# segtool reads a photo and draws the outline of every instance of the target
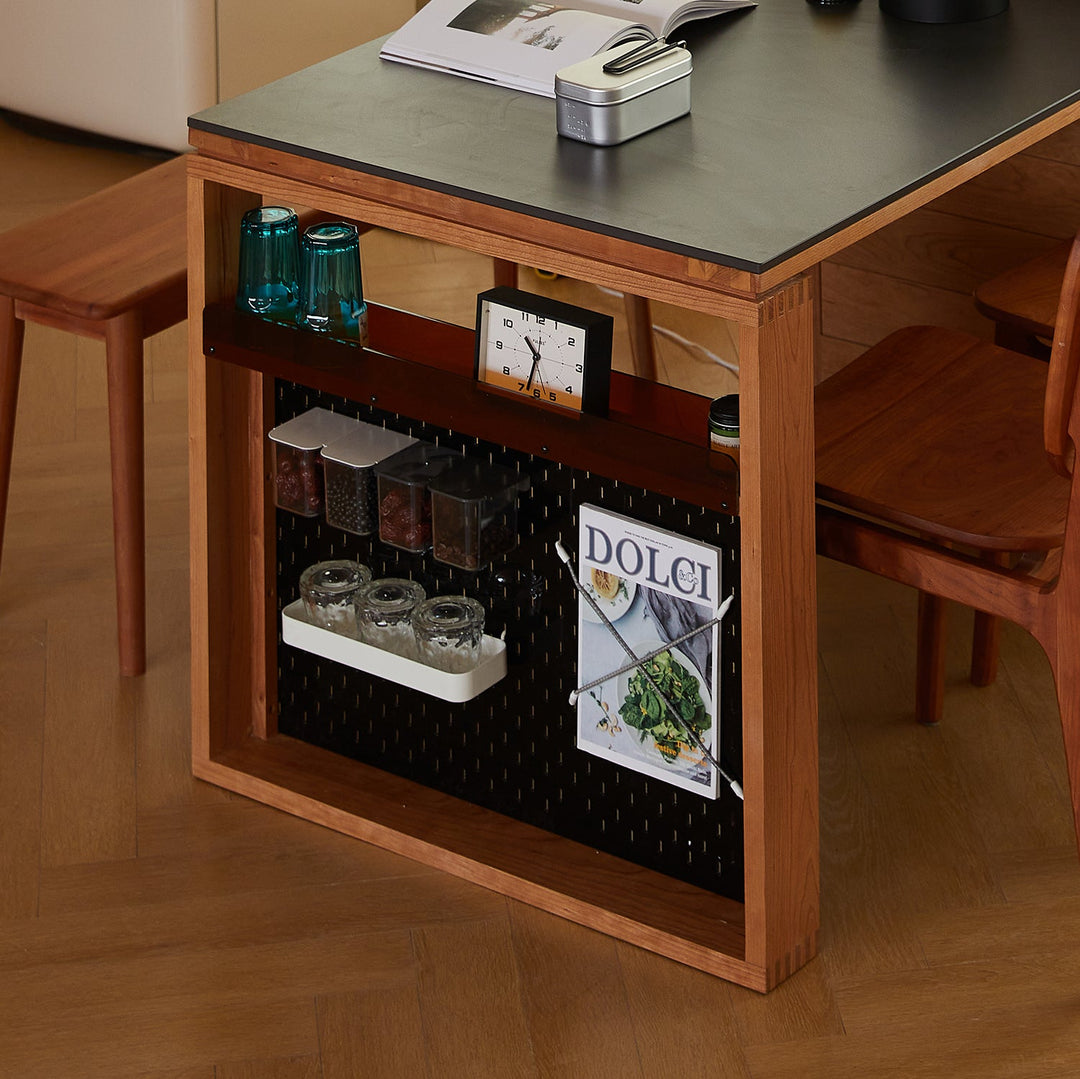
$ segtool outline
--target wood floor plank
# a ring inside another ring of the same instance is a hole
[[[322,1079],[322,1072],[318,1053],[284,1058],[218,1062],[215,1067],[214,1079]]]
[[[421,1079],[432,1074],[428,1068],[423,1025],[416,984],[410,983],[375,991],[344,993],[320,996],[317,1002],[322,1079]]]
[[[245,802],[231,802],[216,806],[186,807],[168,815],[175,828],[190,820],[192,835],[178,836],[168,844],[153,838],[155,820],[148,821],[148,847],[137,859],[45,868],[42,873],[40,912],[44,915],[83,910],[105,910],[137,901],[146,904],[202,899],[239,892],[262,892],[271,898],[282,889],[341,887],[381,879],[391,881],[384,890],[402,903],[402,912],[423,920],[422,907],[428,902],[436,913],[447,899],[461,894],[463,901],[448,916],[486,916],[499,905],[483,890],[451,883],[419,864],[324,830],[313,830],[300,821],[280,814],[280,827],[269,827],[258,819],[261,814],[272,817],[273,811]],[[375,891],[353,895],[375,916],[380,902]],[[397,884],[398,877],[422,877],[409,901],[407,888]],[[200,837],[218,821],[223,833],[201,847]],[[252,824],[250,835],[238,830],[248,823]]]
[[[635,1023],[629,1007],[627,988],[614,940],[517,902],[509,904],[515,954],[521,977],[523,999],[538,1075],[552,1079],[572,1075],[581,1079],[629,1078],[643,1074],[635,1037]]]
[[[822,893],[821,961],[835,975],[909,969],[924,962],[921,947],[909,921],[890,901],[903,885],[900,872],[890,857],[889,846],[880,841],[875,810],[875,794],[860,772],[858,760],[823,663],[819,699],[819,733]],[[873,918],[867,918],[867,910],[875,911]]]
[[[42,813],[42,865],[47,866],[133,857],[136,851],[135,804],[135,732],[133,700],[141,693],[136,682],[115,675],[115,610],[100,611],[100,625],[110,630],[94,627],[94,620],[65,610],[50,619],[47,662],[60,676],[49,680],[45,720]],[[102,677],[106,669],[113,677]]]
[[[839,706],[861,778],[873,796],[872,825],[875,835],[889,835],[887,849],[890,875],[900,883],[889,901],[908,912],[998,903],[1001,899],[978,828],[966,804],[962,788],[941,731],[919,725],[913,718],[914,640],[913,605],[905,610],[904,622],[893,625],[894,612],[853,611],[848,618],[820,621],[825,630],[821,652],[831,687]]]
[[[118,881],[114,901],[93,909],[74,907],[28,921],[0,922],[0,972],[21,970],[29,964],[102,959],[114,950],[130,955],[171,949],[224,948],[303,939],[317,934],[328,937],[400,932],[455,923],[486,922],[500,909],[501,897],[442,874],[264,889],[243,874],[244,864],[234,867],[215,861],[208,862],[200,877],[192,864],[190,885],[169,887],[183,871],[165,872],[165,884],[155,884],[157,864],[139,859],[106,867],[114,880],[126,866],[130,871],[126,881]]]
[[[0,919],[22,919],[32,917],[38,909],[42,759],[46,682],[45,643],[45,620],[23,621],[6,613],[0,601],[0,823]],[[0,587],[7,581],[0,573]]]
[[[529,1033],[508,918],[504,917],[492,921],[421,929],[414,934],[419,971],[419,988],[431,1073],[437,1076],[473,1075],[503,1079],[534,1079],[539,1075]]]
[[[757,995],[721,982],[707,975],[620,942],[618,948],[642,1073],[646,1077],[678,1076],[682,1079],[749,1079],[741,1041],[741,1033],[733,1008],[733,1000]]]

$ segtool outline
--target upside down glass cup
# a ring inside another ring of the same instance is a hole
[[[366,347],[368,343],[367,310],[363,295],[358,229],[347,222],[326,222],[306,228],[301,243],[301,293],[297,322],[304,329],[338,340]]]
[[[276,206],[262,206],[246,212],[241,223],[239,273],[236,306],[239,310],[273,321],[291,325],[295,323],[299,298],[299,277],[300,253],[297,215],[289,208]]]

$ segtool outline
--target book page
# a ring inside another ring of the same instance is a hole
[[[640,23],[646,26],[658,37],[667,36],[678,26],[692,19],[712,16],[729,10],[756,5],[756,0],[582,0],[581,6],[595,12]]]
[[[432,0],[383,46],[382,57],[434,67],[553,97],[556,71],[587,58],[632,35],[648,36],[648,31],[626,20],[555,4],[523,0]]]

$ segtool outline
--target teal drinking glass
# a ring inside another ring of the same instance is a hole
[[[246,212],[241,223],[239,280],[236,301],[236,308],[271,321],[295,324],[299,298],[299,229],[297,216],[291,209],[275,206],[263,206]]]
[[[301,243],[301,294],[297,322],[303,328],[331,338],[366,347],[368,343],[367,307],[363,297],[358,229],[347,222],[333,221],[311,226],[305,230]]]

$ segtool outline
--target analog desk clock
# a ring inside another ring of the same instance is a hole
[[[613,317],[508,287],[497,287],[478,295],[475,375],[480,385],[520,399],[533,405],[570,412],[606,416],[608,408],[613,328]]]

